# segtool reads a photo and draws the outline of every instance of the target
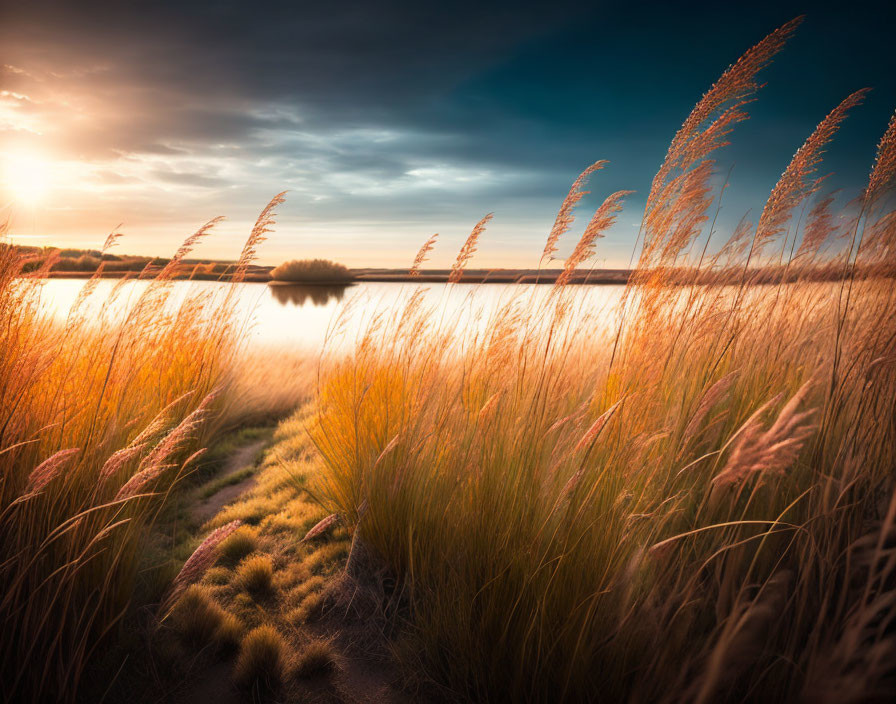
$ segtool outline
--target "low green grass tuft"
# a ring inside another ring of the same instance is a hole
[[[216,494],[222,489],[238,484],[250,477],[256,472],[254,465],[253,467],[248,467],[215,480],[211,481],[202,488],[200,495],[203,499],[207,499]]]

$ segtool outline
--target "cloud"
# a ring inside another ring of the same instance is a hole
[[[5,9],[0,31],[5,64],[0,71],[0,152],[10,143],[50,155],[77,176],[54,192],[55,208],[40,225],[57,234],[102,230],[125,218],[155,233],[152,247],[172,247],[187,227],[219,212],[232,216],[235,230],[249,224],[269,196],[285,187],[291,190],[282,223],[297,228],[313,224],[335,242],[334,230],[359,233],[366,244],[379,226],[384,250],[417,249],[413,234],[455,228],[458,234],[489,210],[498,212],[493,230],[525,247],[541,237],[576,173],[600,157],[613,163],[595,178],[586,209],[615,189],[645,190],[677,125],[718,73],[757,38],[756,21],[768,30],[787,18],[787,7],[753,8],[754,23],[739,22],[746,11],[714,5],[672,10],[587,3],[348,1],[339,3],[172,0],[134,5],[111,0],[33,0]],[[749,173],[749,196],[767,189],[784,165],[765,157],[761,144],[743,157],[761,164]],[[795,148],[812,127],[804,120],[771,119],[773,139]],[[777,95],[794,113],[813,115],[811,73],[802,72],[792,97]],[[826,64],[822,89],[840,91],[840,73]],[[627,209],[637,211],[637,196]]]

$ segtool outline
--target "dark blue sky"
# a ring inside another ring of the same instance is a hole
[[[599,158],[612,163],[594,177],[576,222],[581,228],[600,198],[617,189],[635,189],[617,226],[598,247],[597,264],[620,265],[628,261],[645,193],[674,132],[706,89],[747,48],[795,15],[807,14],[806,22],[762,78],[768,83],[719,160],[720,171],[735,165],[723,209],[723,226],[752,208],[755,214],[792,155],[820,119],[846,95],[864,85],[875,88],[865,105],[853,114],[827,156],[823,171],[836,171],[831,186],[859,189],[896,101],[892,4],[732,3],[433,3],[43,2],[17,3],[1,0],[0,42],[4,48],[0,108],[0,152],[37,154],[53,173],[45,203],[33,207],[18,232],[73,245],[95,244],[119,221],[131,238],[121,248],[162,254],[205,218],[222,213],[232,218],[205,253],[232,256],[256,211],[278,190],[291,189],[277,233],[262,254],[270,262],[289,256],[330,256],[354,265],[405,265],[432,231],[443,234],[433,264],[449,262],[471,226],[486,212],[496,212],[476,263],[487,266],[535,264],[558,205],[578,171]]]

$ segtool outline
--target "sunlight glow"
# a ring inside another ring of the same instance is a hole
[[[4,160],[4,178],[5,186],[15,201],[25,205],[34,206],[43,199],[49,189],[51,176],[51,167],[48,162],[33,153],[22,152],[6,153]]]

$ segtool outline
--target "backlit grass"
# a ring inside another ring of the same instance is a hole
[[[0,536],[0,624],[5,632],[0,647],[0,679],[10,701],[74,699],[85,664],[123,615],[134,587],[142,539],[170,492],[196,467],[200,449],[220,426],[221,410],[229,408],[245,322],[233,313],[238,286],[203,292],[191,289],[183,299],[173,296],[172,277],[177,266],[217,223],[213,220],[191,236],[171,259],[159,267],[148,266],[138,277],[149,284],[135,296],[127,279],[121,280],[107,300],[93,300],[98,278],[87,281],[65,322],[52,319],[41,302],[42,283],[54,257],[45,257],[42,266],[26,275],[27,254],[0,239]],[[263,212],[251,234],[232,277],[240,282],[272,223],[273,208],[283,200],[277,196]],[[108,239],[105,250],[115,244],[116,234]]]
[[[373,324],[348,358],[325,361],[311,434],[326,466],[313,488],[399,582],[406,600],[404,662],[451,692],[473,701],[863,701],[891,690],[896,649],[893,635],[896,408],[893,188],[896,171],[896,117],[882,140],[868,186],[841,221],[824,217],[824,199],[803,222],[791,216],[818,191],[820,154],[865,93],[850,95],[828,115],[796,154],[753,225],[743,223],[721,246],[710,231],[714,203],[711,154],[746,113],[745,101],[759,88],[756,78],[798,23],[790,23],[753,48],[713,86],[678,132],[646,201],[638,269],[609,325],[599,326],[585,314],[582,291],[559,280],[546,298],[523,288],[479,329],[461,328],[417,297]],[[568,275],[587,258],[619,210],[623,193],[613,193],[596,212],[566,262]],[[549,257],[570,225],[583,180],[572,188],[544,250]],[[461,272],[482,233],[483,219],[457,257]]]

